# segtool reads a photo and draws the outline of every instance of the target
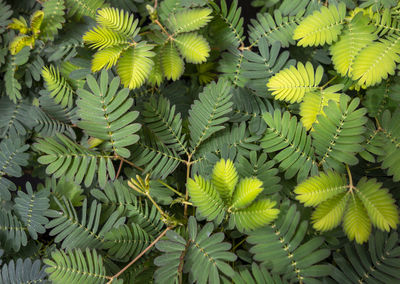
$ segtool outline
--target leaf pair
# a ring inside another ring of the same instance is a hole
[[[247,178],[243,179],[238,182],[239,178],[232,161],[222,159],[214,167],[211,181],[197,175],[192,179],[188,180],[187,186],[194,205],[198,207],[199,211],[209,220],[216,220],[220,223],[226,214],[231,216],[230,222],[238,227],[239,230],[252,230],[265,225],[272,221],[277,217],[279,210],[274,208],[276,202],[267,199],[263,199],[253,202],[263,190],[262,183],[258,178]]]
[[[30,22],[30,26],[29,28],[24,18],[20,17],[20,19],[13,18],[12,23],[8,25],[8,28],[18,30],[20,34],[13,39],[9,45],[9,49],[12,55],[14,55],[21,51],[25,46],[29,46],[33,48],[35,44],[35,40],[39,37],[40,29],[44,16],[44,12],[38,9],[31,17]],[[28,35],[29,32],[32,35]]]
[[[156,50],[157,55],[155,59],[155,66],[152,71],[150,81],[155,84],[160,84],[163,77],[174,81],[180,78],[183,73],[185,68],[183,58],[188,63],[198,64],[206,61],[210,51],[209,45],[206,39],[201,35],[194,31],[198,30],[206,25],[212,18],[211,14],[212,10],[208,8],[198,8],[178,12],[170,15],[166,23],[172,34]]]
[[[138,27],[138,19],[135,20],[133,15],[115,8],[105,8],[98,10],[96,17],[96,21],[98,25],[84,35],[83,40],[92,47],[99,50],[94,56],[92,63],[92,71],[95,72],[104,68],[108,69],[117,64],[117,71],[124,86],[132,89],[140,87],[149,76],[151,70],[154,63],[150,58],[156,54],[150,50],[154,47],[144,42],[138,42],[134,41],[140,30]]]
[[[297,194],[296,199],[308,206],[313,206],[318,208],[312,213],[313,227],[320,231],[328,231],[338,226],[343,221],[343,229],[350,240],[355,239],[357,243],[363,243],[367,241],[371,232],[371,228],[372,224],[382,230],[388,231],[392,228],[396,228],[399,221],[399,214],[394,200],[388,190],[381,188],[382,184],[375,181],[375,179],[368,180],[364,177],[358,182],[357,186],[347,185],[345,177],[337,173],[329,172],[328,174],[322,173],[318,176],[311,177],[296,187],[294,191]]]
[[[192,215],[188,221],[188,233],[183,237],[171,230],[166,233],[167,240],[161,240],[156,244],[156,248],[164,253],[153,261],[159,267],[156,271],[154,276],[157,283],[178,283],[179,279],[182,279],[182,273],[189,273],[193,282],[205,284],[206,283],[220,283],[220,277],[224,274],[230,277],[234,276],[234,271],[228,263],[236,261],[237,257],[234,253],[230,252],[231,244],[223,241],[225,236],[223,232],[213,233],[214,227],[212,223],[208,223],[200,229],[195,219]]]

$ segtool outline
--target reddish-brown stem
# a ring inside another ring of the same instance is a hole
[[[122,168],[122,166],[124,162],[123,160],[120,160],[120,162],[118,170],[116,175],[116,179],[118,179],[119,176]]]
[[[119,156],[116,157],[116,158],[128,164],[133,167],[134,167],[139,170],[142,171],[144,171],[144,169],[134,164],[134,163],[127,160]]]
[[[136,257],[121,270],[116,274],[108,279],[110,279],[108,283],[107,281],[107,284],[111,284],[113,280],[117,278],[124,272],[139,259],[149,250],[166,234],[168,230],[172,229],[172,227],[167,227],[153,242]]]

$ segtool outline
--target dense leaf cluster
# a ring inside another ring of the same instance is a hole
[[[239,1],[175,0],[150,1],[136,0],[0,0],[0,273],[0,283],[338,283],[398,283],[400,279],[399,203],[400,159],[400,86],[397,81],[400,58],[400,4],[393,0],[273,0],[248,2],[259,11],[246,27]]]

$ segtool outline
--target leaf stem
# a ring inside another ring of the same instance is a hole
[[[123,160],[120,160],[119,168],[118,169],[115,179],[118,179],[119,176],[122,168],[122,166],[124,162]]]
[[[337,75],[336,75],[329,80],[322,86],[321,85],[320,90],[322,90],[329,84],[337,78]]]
[[[352,177],[352,175],[348,165],[346,163],[345,167],[346,165],[346,169],[349,179],[349,189],[351,193],[352,193],[352,192],[354,188]]]
[[[106,278],[110,279],[108,283],[107,281],[107,284],[111,284],[113,280],[117,278],[124,272],[139,259],[149,250],[166,234],[168,230],[172,229],[172,227],[167,227],[153,242],[136,257],[121,270],[116,274],[113,276],[109,278],[108,277]]]
[[[159,179],[156,181],[158,182],[166,187],[172,191],[179,196],[183,198],[184,196],[184,194],[183,194],[177,190],[166,183]]]
[[[187,182],[190,176],[190,172],[191,160],[192,154],[189,154],[188,157],[188,161],[186,161],[187,168],[186,175],[186,182]],[[187,210],[188,204],[185,203],[184,206],[184,217],[187,218]],[[185,201],[188,201],[189,197],[189,194],[187,186],[186,187]]]
[[[136,165],[132,162],[129,161],[125,159],[120,156],[116,156],[116,159],[118,159],[124,162],[137,169],[141,171],[144,171],[144,169]]]

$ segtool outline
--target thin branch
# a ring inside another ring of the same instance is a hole
[[[116,159],[120,160],[141,171],[144,171],[144,169],[136,165],[132,162],[129,161],[125,159],[120,156],[116,156]]]
[[[191,160],[192,154],[188,155],[188,161],[186,162],[187,166],[186,181],[187,182],[190,176],[190,172]],[[187,218],[187,210],[188,204],[184,204],[184,217]],[[189,194],[187,186],[186,188],[185,201],[188,201],[189,197]]]
[[[166,187],[172,191],[176,194],[183,198],[185,196],[182,193],[177,190],[166,183],[159,179],[156,181],[158,182]]]
[[[337,75],[336,75],[329,80],[324,85],[320,87],[320,90],[322,90],[329,84],[337,78]]]
[[[118,179],[119,176],[121,171],[122,167],[124,161],[122,160],[120,160],[120,162],[118,170],[115,178]]]
[[[347,174],[348,172],[349,182],[349,188],[350,192],[352,192],[354,188],[355,188],[353,184],[352,175],[348,165],[346,163],[345,167],[346,165]]]
[[[108,283],[107,281],[107,284],[111,284],[113,280],[117,278],[124,272],[139,259],[149,250],[166,234],[168,230],[172,229],[172,227],[167,227],[153,242],[136,257],[121,270],[116,274],[113,276],[109,278],[108,277],[106,278],[110,279]]]

